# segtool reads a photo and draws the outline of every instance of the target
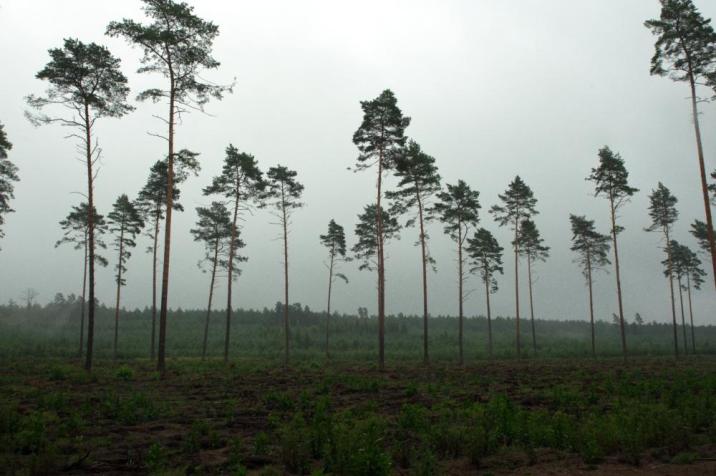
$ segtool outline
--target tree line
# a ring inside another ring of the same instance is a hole
[[[134,199],[122,193],[105,217],[97,211],[94,199],[96,164],[101,155],[94,127],[98,119],[123,117],[135,109],[127,100],[130,90],[119,60],[105,46],[68,38],[61,47],[49,50],[50,61],[35,76],[49,85],[45,95],[28,95],[28,117],[35,125],[59,124],[73,131],[68,135],[81,149],[86,170],[86,201],[74,207],[60,224],[65,234],[58,244],[69,243],[84,253],[82,302],[87,306],[87,331],[84,335],[84,305],[80,341],[87,371],[92,367],[95,308],[95,267],[109,265],[107,241],[115,253],[115,356],[121,295],[127,265],[138,236],[143,232],[151,239],[152,267],[152,334],[149,352],[162,376],[166,370],[166,349],[173,211],[182,211],[179,185],[200,171],[199,153],[175,148],[177,120],[232,91],[233,84],[219,85],[202,79],[202,72],[218,69],[220,64],[212,55],[213,43],[220,31],[216,24],[198,17],[187,3],[170,0],[141,0],[148,24],[125,18],[108,24],[106,35],[123,39],[143,52],[138,73],[154,73],[164,78],[161,86],[140,91],[136,100],[165,103],[168,111],[159,119],[166,132],[150,133],[167,142],[166,156],[152,166],[147,182]],[[426,224],[439,221],[456,248],[459,363],[463,364],[464,284],[469,275],[478,274],[485,288],[489,346],[492,351],[490,296],[498,290],[498,275],[503,274],[503,248],[488,229],[480,227],[480,194],[463,180],[443,184],[435,160],[405,133],[411,121],[398,107],[395,93],[386,89],[377,98],[360,102],[364,118],[352,138],[358,152],[354,172],[372,171],[376,178],[375,201],[366,205],[355,227],[355,243],[349,255],[343,226],[330,219],[326,233],[318,238],[326,248],[329,265],[326,322],[326,355],[330,357],[330,312],[332,287],[336,279],[348,280],[339,270],[340,263],[356,259],[360,269],[374,271],[377,279],[378,362],[382,369],[385,363],[385,245],[405,228],[417,227],[420,250],[423,311],[423,356],[429,362],[429,315],[428,270],[434,263],[429,251]],[[222,170],[202,192],[216,199],[207,207],[197,207],[197,227],[190,230],[195,240],[205,244],[204,264],[211,275],[203,342],[204,356],[216,279],[227,279],[224,360],[228,360],[233,307],[232,288],[243,262],[241,233],[248,210],[268,207],[277,219],[283,242],[284,312],[284,363],[290,363],[289,293],[289,232],[293,210],[300,208],[303,189],[297,172],[279,164],[262,171],[255,157],[228,144]],[[689,84],[700,178],[705,208],[705,222],[696,220],[690,229],[705,257],[710,257],[716,277],[716,251],[710,206],[716,201],[716,183],[708,184],[699,124],[696,84],[704,83],[716,91],[716,33],[690,0],[661,0],[661,16],[644,23],[657,37],[650,73]],[[594,194],[607,200],[611,227],[606,235],[599,232],[588,217],[571,214],[573,250],[586,280],[594,350],[593,274],[613,264],[623,356],[628,356],[617,236],[625,229],[618,224],[618,212],[638,190],[629,184],[627,168],[619,153],[606,146],[597,151],[598,162],[586,178],[594,184]],[[518,174],[488,212],[500,227],[508,227],[513,237],[510,244],[514,257],[515,353],[522,356],[519,261],[526,261],[532,348],[537,351],[533,297],[533,269],[551,253],[536,224],[537,197]],[[683,352],[687,351],[686,327],[683,312],[683,291],[687,293],[691,320],[691,292],[700,288],[705,276],[697,253],[672,239],[677,200],[661,182],[651,193],[647,231],[662,233],[665,273],[669,286],[675,354],[679,354],[675,280],[682,310]],[[13,182],[18,180],[17,168],[7,159],[12,146],[0,124],[0,227],[13,197]],[[391,174],[399,181],[394,190],[387,190],[385,180]],[[157,270],[161,248],[161,280]]]

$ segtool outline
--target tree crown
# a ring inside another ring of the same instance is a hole
[[[525,218],[520,224],[517,239],[519,246],[520,253],[526,256],[530,261],[545,261],[549,256],[550,247],[544,245],[544,241],[534,221]]]
[[[378,242],[377,237],[377,222],[376,218],[378,210],[376,204],[371,204],[364,207],[364,212],[358,215],[358,222],[355,228],[355,233],[357,240],[352,250],[357,260],[361,261],[360,270],[366,269],[371,270],[375,269],[373,261],[377,253]],[[381,207],[382,229],[384,242],[394,238],[399,238],[400,225],[396,217],[390,215],[390,212]]]
[[[476,226],[479,221],[479,210],[481,206],[479,202],[479,191],[473,191],[463,180],[458,180],[457,185],[446,184],[447,191],[438,192],[437,196],[438,200],[433,207],[433,212],[444,225],[445,232],[454,240],[458,240],[461,232],[464,239],[466,239],[467,231],[471,226]]]
[[[606,235],[597,232],[594,224],[594,220],[589,220],[584,216],[579,216],[570,214],[570,221],[572,233],[572,245],[570,249],[578,254],[577,261],[580,265],[586,278],[590,270],[602,269],[610,263],[608,256],[610,248],[610,238]]]
[[[645,230],[650,232],[658,230],[669,231],[678,218],[678,212],[676,208],[677,198],[671,194],[669,189],[659,182],[656,189],[652,191],[649,197],[650,204],[649,207],[649,212],[652,222]]]
[[[624,162],[619,153],[614,153],[607,145],[598,151],[599,160],[599,164],[597,168],[592,168],[591,173],[586,179],[595,183],[595,196],[603,195],[614,203],[615,208],[618,208],[639,190],[628,185],[628,172],[625,167]]]
[[[500,226],[512,225],[513,227],[517,228],[522,220],[527,219],[538,213],[535,208],[537,201],[530,187],[518,176],[516,176],[503,194],[497,195],[503,204],[492,206],[489,211]]]
[[[503,248],[499,244],[491,232],[484,228],[479,228],[468,241],[467,251],[470,257],[472,267],[471,272],[480,272],[482,280],[489,285],[490,292],[497,292],[497,282],[494,276],[497,273],[503,274],[502,257]]]

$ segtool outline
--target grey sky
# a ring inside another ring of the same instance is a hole
[[[206,77],[219,83],[238,79],[234,94],[207,107],[212,116],[189,114],[177,132],[178,145],[201,153],[202,174],[184,184],[182,202],[187,211],[175,217],[170,306],[205,306],[209,278],[196,268],[203,249],[188,234],[196,219],[194,208],[211,202],[200,191],[219,171],[228,143],[255,155],[264,170],[277,163],[296,169],[305,187],[305,208],[295,213],[290,245],[291,299],[321,310],[325,304],[326,271],[318,238],[331,218],[345,226],[351,247],[356,216],[374,197],[375,172],[350,173],[358,152],[350,140],[362,117],[359,101],[376,97],[384,88],[392,88],[404,113],[413,119],[407,133],[435,158],[445,181],[453,183],[460,177],[481,193],[482,222],[508,249],[510,233],[497,227],[487,212],[516,173],[521,175],[539,199],[536,222],[553,253],[548,262],[536,266],[535,303],[537,317],[586,319],[586,290],[570,249],[569,212],[594,218],[603,233],[608,229],[607,201],[592,197],[592,185],[583,180],[597,161],[597,149],[606,144],[622,154],[639,194],[622,210],[620,247],[627,319],[639,311],[646,320],[669,321],[667,283],[661,274],[660,236],[642,231],[648,225],[647,196],[660,179],[678,197],[680,216],[674,238],[695,248],[687,226],[703,212],[686,85],[648,75],[654,40],[642,21],[659,15],[658,1],[587,0],[375,1],[213,1],[193,1],[197,13],[221,26],[214,53],[223,66]],[[125,17],[142,18],[139,0],[7,0],[0,2],[0,58],[5,66],[0,89],[0,117],[14,146],[10,157],[22,174],[0,252],[0,302],[18,298],[24,287],[36,287],[44,302],[57,292],[80,292],[82,255],[69,248],[52,248],[60,233],[57,223],[80,200],[86,181],[72,141],[63,139],[67,131],[53,126],[34,128],[23,117],[25,95],[44,92],[45,85],[33,77],[48,60],[47,49],[61,46],[64,36],[106,44],[122,61],[134,93],[162,79],[135,73],[140,53],[122,41],[103,36],[107,22]],[[152,115],[165,109],[138,103],[136,112],[120,120],[102,120],[96,130],[104,154],[96,187],[99,212],[106,214],[119,193],[134,197],[145,181],[150,165],[165,154],[165,143],[145,133],[163,127]],[[281,298],[282,278],[279,235],[267,210],[247,217],[243,233],[249,258],[236,285],[237,307],[268,308]],[[409,228],[387,248],[387,312],[417,313],[421,311],[417,231]],[[430,275],[431,314],[456,314],[456,246],[434,224],[429,227],[438,273]],[[335,287],[334,306],[340,312],[354,312],[359,305],[376,310],[375,275],[350,264],[342,268],[352,282]],[[129,262],[123,302],[129,307],[150,303],[150,260],[143,237]],[[607,319],[616,309],[614,274],[599,273],[595,287],[597,317]],[[506,255],[506,271],[493,302],[496,314],[511,315],[514,311],[512,256]],[[716,167],[716,104],[702,105],[707,170]],[[711,282],[695,295],[696,322],[713,324],[716,302]],[[475,277],[465,311],[470,315],[484,313],[484,297]],[[110,303],[114,284],[110,267],[98,273],[98,296]],[[716,17],[716,2],[696,1],[705,16]],[[223,302],[225,285],[218,286],[218,302]],[[522,305],[528,305],[525,279]]]

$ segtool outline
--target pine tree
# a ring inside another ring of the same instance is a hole
[[[87,346],[85,369],[90,372],[92,366],[94,339],[95,307],[95,228],[90,210],[94,210],[94,185],[96,170],[94,166],[100,158],[101,150],[94,134],[94,129],[97,119],[106,117],[120,118],[134,109],[127,104],[128,87],[126,78],[120,70],[120,60],[112,55],[105,47],[92,43],[86,44],[74,39],[65,39],[63,48],[49,49],[51,60],[35,77],[50,83],[45,97],[29,95],[26,102],[38,112],[27,116],[35,124],[59,124],[76,131],[67,136],[77,140],[83,153],[86,171],[88,211],[89,298]],[[68,116],[51,116],[40,112],[49,106],[62,106],[70,112]]]
[[[168,160],[157,161],[151,168],[147,182],[139,192],[136,204],[142,214],[144,221],[150,224],[146,231],[147,236],[152,240],[152,244],[146,250],[152,253],[152,317],[150,345],[150,359],[155,360],[157,298],[157,273],[158,245],[160,226],[165,214],[168,176]],[[175,171],[173,185],[173,202],[172,206],[175,211],[183,211],[183,206],[179,203],[180,191],[177,185],[183,182],[192,174],[197,175],[200,168],[197,158],[198,154],[182,148],[175,156]]]
[[[706,223],[699,220],[695,220],[691,225],[691,229],[689,231],[696,240],[699,248],[705,254],[710,254],[710,244],[708,236],[707,227]]]
[[[0,123],[0,239],[4,237],[4,233],[2,227],[4,224],[4,215],[15,211],[9,206],[9,201],[14,198],[14,187],[13,183],[19,180],[17,172],[17,168],[12,162],[8,160],[8,151],[12,150],[12,145],[8,139],[2,123]]]
[[[669,281],[672,318],[673,325],[674,347],[675,356],[678,357],[678,350],[677,327],[673,282],[672,251],[671,247],[672,241],[670,237],[673,226],[678,217],[678,212],[676,208],[677,199],[671,193],[660,181],[649,197],[649,213],[652,223],[645,230],[651,232],[657,231],[663,233],[665,242],[666,264],[666,275]]]
[[[123,277],[127,270],[126,265],[128,260],[131,256],[131,249],[136,246],[135,238],[141,231],[144,226],[144,222],[140,213],[136,206],[131,202],[126,194],[121,194],[113,205],[113,209],[108,215],[108,231],[114,235],[114,245],[115,249],[118,253],[118,261],[115,267],[116,271],[116,290],[115,321],[113,347],[113,357],[117,359],[118,330],[120,306],[120,295],[121,287],[126,285],[126,279]]]
[[[706,274],[701,267],[701,262],[694,251],[672,239],[672,264],[673,274],[677,279],[680,301],[682,322],[682,326],[684,334],[684,348],[686,354],[688,349],[687,342],[685,317],[683,299],[683,291],[687,291],[690,320],[692,348],[692,353],[696,354],[695,341],[695,334],[693,320],[693,312],[691,294],[692,282],[695,289],[700,289],[701,285],[704,281]],[[668,261],[665,260],[661,262],[665,267],[665,275],[668,275]]]
[[[342,273],[338,272],[337,266],[340,262],[349,260],[346,255],[346,244],[344,228],[331,219],[326,233],[319,236],[321,244],[328,249],[328,266],[329,273],[327,302],[326,319],[326,342],[325,344],[326,358],[330,359],[330,346],[329,342],[330,332],[331,300],[333,283],[338,277],[348,284],[348,278]]]
[[[514,180],[510,183],[505,193],[498,195],[503,205],[494,205],[489,211],[500,226],[511,226],[514,238],[512,243],[514,251],[515,265],[515,308],[516,330],[516,356],[521,357],[521,343],[519,293],[519,259],[520,251],[518,238],[520,223],[538,213],[535,208],[537,202],[531,188],[517,175]]]
[[[378,319],[379,363],[380,369],[384,370],[385,288],[384,251],[383,239],[387,234],[383,231],[382,214],[383,178],[384,172],[394,168],[396,157],[401,154],[405,144],[406,138],[404,134],[405,129],[410,123],[410,118],[404,117],[401,111],[397,106],[397,100],[391,90],[385,90],[376,99],[369,101],[361,101],[361,107],[364,114],[362,124],[354,134],[353,141],[359,150],[360,154],[357,159],[356,170],[364,170],[377,165],[377,190],[375,212],[376,252],[378,279]]]
[[[472,268],[470,272],[473,273],[479,271],[483,282],[485,286],[488,330],[488,353],[491,358],[493,355],[493,345],[490,298],[490,294],[495,293],[498,289],[497,281],[494,274],[498,273],[503,274],[502,257],[503,249],[491,233],[484,228],[480,228],[474,233],[473,237],[468,239],[468,245],[466,249],[471,260]]]
[[[210,275],[210,285],[202,348],[202,359],[206,358],[210,317],[217,273],[218,269],[228,269],[228,252],[229,248],[237,250],[245,246],[238,233],[234,233],[230,212],[223,203],[213,201],[210,207],[197,207],[196,211],[199,218],[196,224],[196,228],[190,230],[196,241],[204,243],[205,251],[205,256],[199,263],[200,267],[208,264]],[[238,267],[239,263],[248,260],[234,251],[232,269],[239,271]],[[234,244],[230,247],[230,241],[234,236]]]
[[[652,75],[669,76],[672,80],[689,82],[691,105],[703,198],[704,203],[709,244],[714,276],[714,282],[716,286],[716,239],[713,232],[713,226],[700,128],[696,84],[714,78],[714,66],[716,62],[716,33],[710,23],[710,19],[705,19],[690,0],[660,0],[662,8],[660,18],[646,21],[645,25],[657,38],[650,71]]]
[[[197,109],[201,110],[212,98],[220,100],[227,91],[231,93],[231,87],[218,85],[204,81],[201,76],[201,70],[215,70],[221,65],[212,55],[213,43],[219,32],[218,26],[195,15],[192,7],[185,3],[172,0],[142,0],[144,13],[151,20],[152,24],[142,24],[130,19],[109,23],[106,34],[112,37],[123,37],[132,45],[140,47],[144,53],[138,73],[160,73],[169,83],[163,88],[149,88],[140,93],[137,99],[159,102],[164,100],[168,101],[168,115],[163,121],[169,129],[166,136],[157,135],[166,140],[168,145],[167,186],[165,213],[165,225],[157,368],[164,377],[166,370],[165,358],[172,220],[175,166],[175,128],[181,115]]]
[[[589,304],[592,354],[596,357],[594,315],[593,294],[593,271],[602,269],[610,263],[608,256],[610,248],[609,237],[596,231],[594,224],[594,220],[589,220],[584,216],[578,216],[570,214],[570,219],[572,234],[572,243],[571,250],[578,254],[576,261],[580,266],[583,274],[586,280],[589,292]]]
[[[404,153],[397,156],[395,163],[395,176],[400,179],[397,190],[387,192],[386,197],[393,200],[394,212],[402,214],[414,211],[415,215],[408,220],[405,226],[413,226],[417,223],[419,230],[419,243],[421,250],[423,305],[423,356],[425,364],[429,363],[428,340],[428,299],[427,268],[429,264],[434,266],[434,261],[430,255],[427,246],[428,235],[425,230],[425,222],[430,218],[430,200],[440,189],[440,176],[433,157],[423,152],[418,144],[411,139]]]
[[[267,172],[266,188],[263,197],[263,206],[272,206],[275,210],[275,214],[279,221],[278,223],[282,230],[284,266],[284,346],[284,365],[289,365],[290,347],[289,321],[288,314],[289,310],[288,239],[288,229],[291,223],[291,217],[294,210],[303,206],[300,200],[305,187],[296,180],[297,172],[289,169],[284,166],[279,165],[270,168]]]
[[[89,229],[88,222],[88,206],[86,202],[82,202],[79,206],[73,206],[67,217],[59,222],[60,226],[64,233],[62,238],[55,243],[55,248],[64,244],[71,244],[75,250],[83,250],[84,254],[83,267],[82,293],[81,294],[81,314],[79,348],[79,357],[81,358],[83,354],[84,344],[84,325],[85,321],[86,301],[88,260],[88,251],[89,247],[88,238]],[[101,237],[107,230],[107,226],[103,216],[97,213],[96,208],[93,214],[93,222],[95,229],[95,244],[96,248],[106,249],[106,245]],[[108,263],[106,259],[97,253],[95,253],[95,262],[106,267]]]
[[[236,249],[231,245],[236,243],[239,232],[238,221],[242,213],[250,210],[253,205],[261,202],[261,193],[265,186],[263,176],[253,155],[241,152],[230,144],[227,148],[221,175],[214,177],[211,184],[203,190],[204,195],[221,195],[231,202],[232,226],[232,236],[229,242],[229,251],[227,275],[227,299],[224,362],[228,362],[232,311],[232,284],[234,280],[234,266]]]
[[[456,185],[446,184],[446,191],[439,192],[436,196],[438,200],[435,204],[432,211],[444,225],[444,230],[457,245],[458,265],[458,307],[459,331],[458,335],[459,345],[459,365],[464,365],[464,344],[463,340],[464,318],[463,306],[464,300],[464,284],[465,280],[464,269],[466,258],[464,251],[466,240],[471,229],[476,227],[479,222],[479,191],[473,191],[464,181],[460,180]]]
[[[537,350],[536,335],[534,317],[533,294],[533,287],[532,270],[533,264],[537,261],[545,261],[549,255],[549,247],[545,246],[538,230],[534,222],[529,219],[524,219],[520,225],[518,237],[520,253],[527,258],[530,311],[533,351],[536,355]]]
[[[628,185],[628,173],[624,165],[624,161],[619,154],[611,151],[607,145],[598,151],[599,161],[598,167],[592,169],[587,180],[595,183],[595,196],[603,196],[608,199],[610,207],[611,229],[612,242],[614,254],[614,262],[616,279],[619,316],[618,314],[623,355],[625,360],[627,356],[627,351],[621,283],[617,236],[624,228],[616,225],[617,211],[639,190]]]

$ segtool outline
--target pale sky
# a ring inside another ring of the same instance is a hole
[[[631,321],[636,311],[649,321],[670,321],[668,285],[662,274],[660,235],[642,231],[649,224],[647,196],[660,180],[679,198],[675,239],[696,248],[687,228],[695,218],[704,219],[687,85],[648,75],[654,39],[642,22],[659,14],[658,1],[586,0],[360,1],[193,1],[197,14],[221,27],[214,52],[222,67],[204,76],[224,84],[236,79],[235,93],[208,105],[206,114],[187,115],[177,134],[178,145],[201,153],[202,173],[182,186],[182,203],[187,211],[174,215],[170,307],[205,307],[209,280],[196,266],[204,251],[188,232],[196,220],[195,207],[211,203],[200,192],[220,170],[228,143],[255,155],[263,171],[278,163],[297,170],[305,189],[305,208],[295,212],[290,240],[291,299],[317,310],[325,307],[327,276],[325,253],[318,240],[332,217],[346,228],[349,248],[354,242],[353,229],[362,207],[374,200],[375,172],[348,172],[359,154],[351,139],[363,116],[358,101],[375,98],[386,87],[393,90],[405,115],[413,118],[406,133],[435,158],[445,183],[461,179],[480,192],[483,225],[508,249],[511,232],[499,228],[487,212],[517,173],[533,188],[540,213],[535,220],[552,252],[551,259],[536,266],[535,311],[538,318],[587,319],[587,291],[570,249],[569,213],[588,215],[605,234],[608,229],[608,205],[584,179],[597,163],[597,150],[606,144],[624,156],[632,185],[641,190],[621,212],[620,252],[626,318]],[[0,64],[4,65],[0,95],[0,117],[14,146],[9,158],[20,168],[20,178],[0,248],[0,302],[18,298],[25,287],[37,288],[44,303],[56,293],[81,292],[82,254],[70,248],[52,246],[61,235],[58,223],[85,192],[86,177],[72,142],[60,126],[33,127],[23,116],[25,95],[43,93],[47,85],[33,77],[48,61],[47,48],[60,47],[65,36],[103,44],[121,59],[134,96],[142,89],[164,83],[160,77],[136,74],[140,52],[120,40],[103,36],[107,23],[126,17],[143,20],[139,0],[0,0]],[[152,115],[166,109],[142,103],[126,118],[100,120],[96,131],[103,153],[96,189],[98,211],[106,215],[117,196],[125,192],[133,199],[146,180],[150,165],[166,154],[166,143],[145,133],[163,127]],[[245,218],[243,234],[249,259],[235,287],[235,307],[270,308],[282,297],[282,248],[271,215],[263,210]],[[417,229],[404,229],[401,240],[387,244],[387,312],[422,313]],[[429,276],[431,314],[457,314],[456,249],[438,224],[431,224],[431,249],[439,271]],[[342,266],[351,284],[334,286],[333,308],[354,314],[360,305],[376,310],[375,274],[358,270],[355,263]],[[150,304],[151,262],[142,237],[130,260],[123,302],[128,308]],[[599,273],[595,285],[597,318],[608,319],[617,309],[614,274]],[[513,257],[508,253],[493,310],[498,315],[514,314]],[[701,117],[708,171],[716,168],[716,104],[704,103]],[[716,303],[710,274],[704,289],[693,296],[697,323],[715,323]],[[112,267],[98,271],[99,300],[113,303],[115,252],[105,252]],[[484,296],[477,278],[470,279],[466,315],[484,314]],[[716,2],[695,1],[706,17],[716,17]],[[523,317],[528,308],[526,278],[521,289]],[[225,283],[219,283],[216,304],[224,306]]]

